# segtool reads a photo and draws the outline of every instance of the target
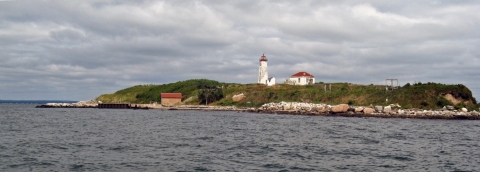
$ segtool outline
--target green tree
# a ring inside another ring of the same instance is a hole
[[[200,82],[197,86],[198,90],[199,88],[198,97],[200,101],[201,99],[201,103],[205,102],[206,105],[208,105],[208,102],[211,102],[222,99],[224,97],[223,90],[224,89],[220,88],[218,82],[212,82],[206,81],[204,82]]]

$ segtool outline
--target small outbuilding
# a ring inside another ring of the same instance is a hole
[[[182,94],[180,93],[161,93],[161,104],[165,106],[169,106],[178,105],[182,103],[181,98],[182,100]]]
[[[315,83],[315,79],[314,76],[306,72],[298,72],[290,77],[290,78],[285,80],[285,84],[296,85],[310,85]]]

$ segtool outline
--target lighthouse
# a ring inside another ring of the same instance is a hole
[[[264,54],[263,54],[259,60],[259,64],[260,64],[259,68],[258,83],[265,84],[269,86],[271,86],[275,84],[275,78],[271,77],[271,78],[268,77],[267,62],[268,60]]]

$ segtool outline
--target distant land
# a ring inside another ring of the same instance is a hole
[[[38,104],[55,103],[75,103],[79,101],[65,100],[0,100],[0,104]]]

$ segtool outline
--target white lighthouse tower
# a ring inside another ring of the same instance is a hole
[[[265,55],[263,54],[259,60],[260,65],[259,68],[258,83],[265,84],[269,86],[271,86],[275,84],[275,78],[271,77],[271,78],[268,77],[267,62],[268,61]]]

